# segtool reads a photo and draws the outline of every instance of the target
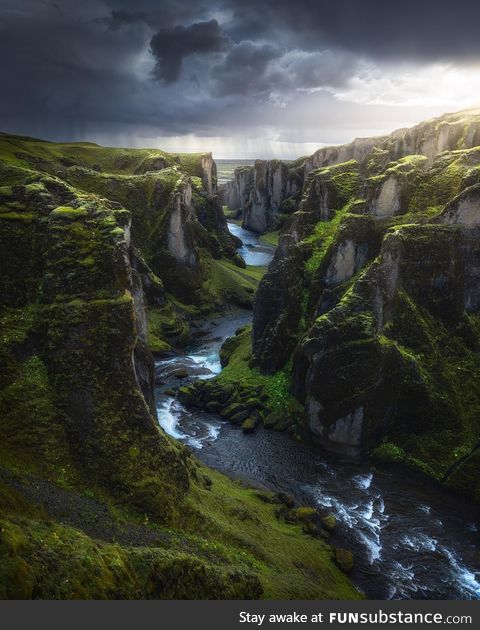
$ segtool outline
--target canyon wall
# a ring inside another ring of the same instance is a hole
[[[264,374],[288,373],[294,397],[302,406],[308,431],[327,448],[351,454],[374,449],[378,456],[418,469],[479,499],[478,474],[480,427],[477,414],[480,407],[479,297],[480,261],[480,148],[471,145],[478,141],[480,112],[468,111],[431,121],[381,140],[379,147],[368,142],[339,149],[338,155],[324,148],[311,161],[318,166],[307,174],[299,206],[284,225],[276,255],[257,292],[254,308],[253,337],[254,362]]]
[[[316,169],[355,160],[363,171],[382,166],[386,167],[389,162],[410,155],[424,155],[430,162],[441,152],[472,148],[480,144],[480,126],[478,109],[471,109],[430,120],[406,129],[400,129],[387,136],[368,138],[358,138],[347,144],[321,148],[310,156],[288,163],[276,160],[268,161],[257,160],[253,167],[246,166],[235,170],[233,180],[219,188],[223,204],[241,216],[244,227],[256,232],[264,232],[278,228],[287,215],[291,214],[297,207],[309,173]]]

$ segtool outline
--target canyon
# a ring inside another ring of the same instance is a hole
[[[258,477],[258,484],[222,468],[212,446],[210,459],[176,425],[178,415],[211,435],[228,420],[238,455],[252,442],[260,459],[265,431],[281,444],[298,441],[313,463],[317,453],[332,452],[344,458],[369,457],[370,465],[392,468],[478,505],[480,375],[480,110],[462,110],[379,138],[361,139],[290,162],[258,160],[235,170],[231,180],[218,187],[217,168],[211,154],[174,154],[152,149],[111,149],[88,143],[56,143],[0,134],[1,369],[0,374],[0,596],[34,598],[360,598],[366,590],[356,586],[348,538],[332,532],[330,503]],[[190,346],[217,327],[208,361]],[[351,470],[340,458],[327,469]],[[475,588],[454,595],[476,597]],[[382,596],[407,596],[385,591]]]

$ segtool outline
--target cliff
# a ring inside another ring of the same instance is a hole
[[[276,229],[281,223],[282,215],[289,212],[289,200],[293,201],[301,189],[302,185],[302,174],[291,168],[284,162],[277,160],[268,161],[256,160],[253,167],[243,166],[235,169],[233,180],[222,186],[220,190],[220,194],[223,204],[230,209],[241,213],[243,227],[258,233],[262,233]]]
[[[480,426],[478,422],[480,359],[478,340],[479,308],[480,148],[459,149],[455,147],[478,141],[479,116],[451,115],[436,125],[427,122],[408,132],[395,132],[360,162],[353,160],[312,170],[307,176],[301,202],[284,230],[276,256],[257,293],[254,310],[253,347],[258,367],[268,374],[287,369],[294,397],[303,407],[305,421],[312,435],[328,448],[349,454],[376,448],[375,454],[420,470],[480,500],[478,477]],[[390,156],[421,148],[427,155],[411,155],[390,162]],[[319,159],[323,162],[332,158],[324,150]],[[434,157],[434,150],[451,148]]]
[[[471,148],[480,145],[480,109],[474,108],[456,113],[448,114],[419,124],[411,128],[397,130],[390,135],[371,138],[358,138],[344,145],[325,147],[308,156],[287,164],[278,160],[266,161],[256,161],[254,166],[236,169],[233,180],[220,188],[223,204],[242,215],[243,227],[260,233],[276,229],[290,213],[297,208],[301,194],[310,172],[321,167],[330,166],[355,160],[363,171],[373,164],[385,167],[392,161],[411,155],[425,155],[430,162],[441,152]]]
[[[153,361],[150,348],[161,353],[187,334],[186,316],[249,297],[248,285],[232,287],[236,252],[215,197],[215,173],[211,156],[175,156],[160,151],[108,149],[88,144],[57,144],[3,135],[0,139],[0,317],[2,333],[0,340],[0,598],[54,598],[121,599],[156,598],[359,597],[349,581],[332,562],[330,549],[322,541],[304,537],[300,524],[288,525],[277,517],[278,502],[274,495],[248,490],[199,464],[187,449],[167,436],[157,424],[153,391]]]

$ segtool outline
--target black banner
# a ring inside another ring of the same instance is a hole
[[[338,628],[406,626],[415,628],[443,625],[452,627],[467,626],[480,627],[480,601],[367,601],[363,602],[307,601],[210,601],[74,602],[32,602],[0,602],[0,618],[4,628],[48,626],[51,630],[61,628],[90,630],[88,626],[115,628],[132,628],[197,630],[204,628],[208,630],[298,628],[312,629],[321,627]]]

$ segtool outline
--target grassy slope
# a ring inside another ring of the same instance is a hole
[[[360,596],[332,561],[332,552],[327,545],[302,533],[301,526],[288,524],[275,516],[277,506],[259,498],[258,494],[199,464],[196,473],[199,481],[193,484],[179,524],[166,529],[140,513],[130,513],[89,492],[69,494],[62,513],[53,516],[40,504],[27,500],[24,495],[0,479],[0,493],[2,538],[0,544],[0,598],[110,598],[215,598],[354,599]],[[48,486],[48,499],[53,500],[59,491],[56,486]],[[24,483],[30,488],[37,483],[29,477]],[[61,504],[66,501],[63,494],[57,501]],[[112,533],[109,528],[112,522],[115,527]]]

